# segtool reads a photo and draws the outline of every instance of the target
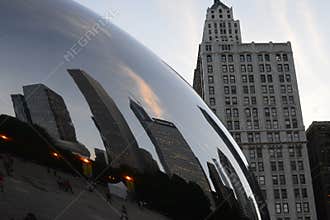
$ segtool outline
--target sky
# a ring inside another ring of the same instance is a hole
[[[233,7],[235,19],[240,19],[243,42],[284,42],[291,41],[294,55],[304,121],[306,128],[314,121],[330,121],[330,70],[330,60],[327,56],[327,51],[330,51],[330,41],[326,41],[330,33],[329,23],[330,19],[330,0],[301,0],[297,1],[287,0],[222,0],[227,6]],[[104,17],[111,15],[111,21],[137,39],[171,66],[191,84],[193,79],[193,72],[196,65],[198,45],[201,41],[206,12],[207,8],[213,4],[213,0],[141,0],[137,1],[89,0],[75,0]]]

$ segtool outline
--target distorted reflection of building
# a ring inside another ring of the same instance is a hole
[[[53,138],[56,145],[60,147],[86,156],[91,156],[87,148],[77,141],[75,129],[63,98],[58,94],[49,88],[42,84],[34,84],[32,85],[28,85],[23,87],[24,96],[19,94],[11,95],[16,118],[24,122],[37,125],[46,130],[49,135]]]
[[[106,148],[110,161],[112,167],[118,167],[124,164],[139,170],[143,170],[139,155],[139,149],[136,141],[124,117],[115,103],[100,83],[84,71],[77,69],[70,69],[72,70],[67,70],[84,96],[88,104],[93,115],[92,117],[95,124],[99,131]]]
[[[27,104],[23,95],[19,94],[14,94],[16,95],[11,95],[11,97],[13,104],[16,117],[18,119],[24,122],[31,123],[33,123],[32,122],[29,110],[27,106]]]
[[[229,160],[222,151],[218,149],[219,160],[221,164],[224,168],[228,177],[230,178],[230,183],[231,181],[234,190],[235,196],[239,202],[242,211],[245,217],[249,219],[257,219],[257,213],[253,211],[255,210],[253,207],[253,202],[248,196],[245,191],[239,176],[237,173]]]
[[[103,164],[105,165],[109,163],[108,160],[108,159],[107,155],[105,151],[101,149],[96,148],[94,149],[95,157],[95,162],[98,163]]]
[[[190,147],[176,126],[171,122],[159,119],[149,117],[149,116],[142,106],[130,99],[130,107],[140,122],[154,145],[160,161],[166,173],[170,176],[175,174],[189,182],[189,181],[197,183],[209,197],[210,187],[203,170],[198,160],[195,156]]]

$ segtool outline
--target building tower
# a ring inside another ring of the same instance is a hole
[[[309,159],[310,165],[312,172],[312,176],[315,199],[317,213],[318,219],[322,219],[329,220],[330,218],[330,121],[323,121],[321,122],[313,122],[307,130],[306,134],[308,143],[307,144],[309,155]],[[302,192],[302,198],[306,197],[306,192]]]
[[[292,51],[290,43],[242,43],[241,37],[240,24],[233,16],[233,10],[218,0],[215,0],[213,4],[207,11],[202,42],[199,46],[197,64],[194,75],[194,88],[226,126],[242,149],[250,164],[250,169],[255,173],[267,203],[272,220],[303,219],[316,219],[314,200],[308,155],[297,82]],[[307,198],[298,197],[298,193],[307,192]]]

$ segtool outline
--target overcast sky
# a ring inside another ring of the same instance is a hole
[[[225,0],[225,4],[234,8],[234,16],[241,21],[241,26],[243,42],[284,42],[291,41],[294,54],[304,118],[306,128],[315,120],[330,120],[329,102],[330,98],[330,60],[326,51],[330,51],[330,42],[326,40],[330,36],[329,19],[330,1],[325,0]],[[196,61],[198,45],[201,40],[204,21],[207,8],[212,5],[213,0],[142,0],[136,1],[92,0],[75,0],[105,17],[111,13],[116,15],[111,20],[154,52],[176,70],[191,84]]]

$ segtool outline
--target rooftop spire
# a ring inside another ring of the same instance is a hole
[[[230,8],[221,1],[219,0],[214,0],[214,3],[212,7],[210,8],[215,8],[219,6],[220,5],[225,8],[229,9]]]

